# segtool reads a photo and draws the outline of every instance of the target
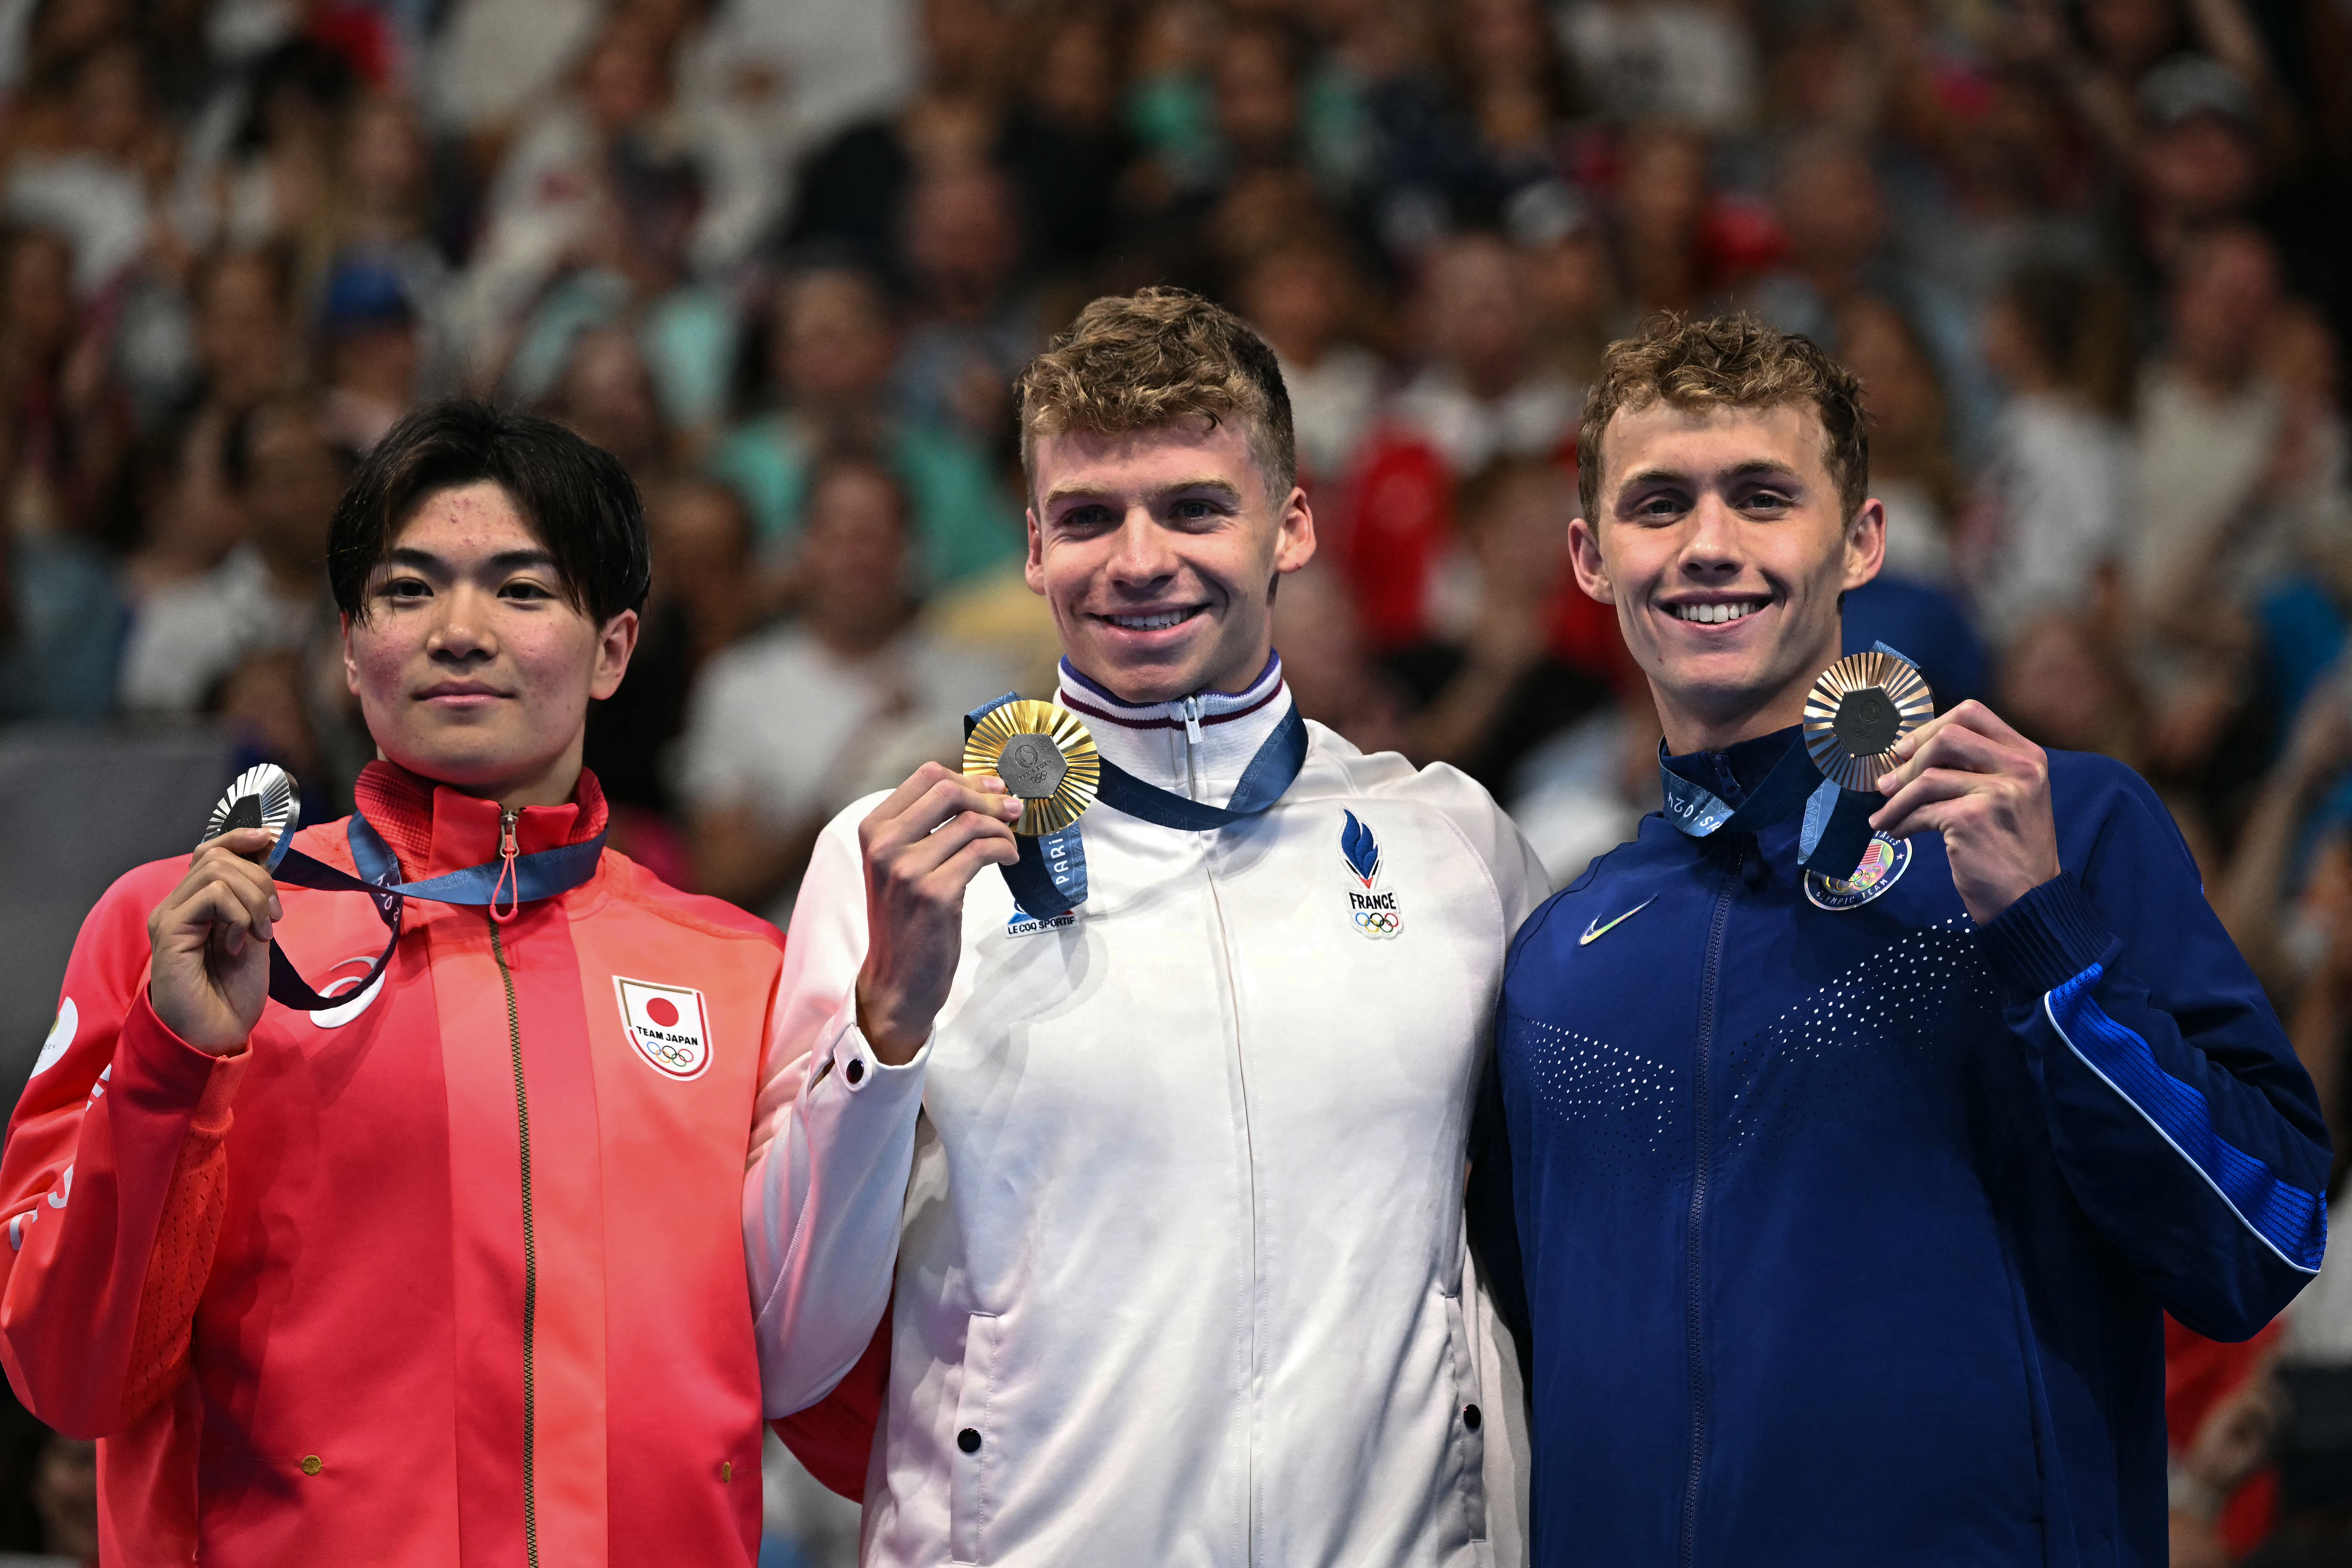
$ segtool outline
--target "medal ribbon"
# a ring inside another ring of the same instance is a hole
[[[1700,785],[1667,768],[1664,742],[1659,748],[1667,820],[1688,837],[1706,837],[1725,830],[1755,833],[1785,818],[1802,798],[1805,815],[1801,827],[1799,866],[1833,880],[1849,879],[1867,851],[1873,835],[1868,819],[1885,801],[1874,793],[1845,790],[1814,768],[1801,731],[1781,759],[1739,807],[1734,808]],[[1915,661],[1882,640],[1874,648],[1910,665]]]
[[[1664,742],[1659,745],[1666,820],[1687,837],[1705,839],[1724,831],[1755,833],[1783,820],[1801,805],[1804,813],[1800,837],[1799,866],[1835,880],[1849,878],[1859,865],[1871,839],[1869,817],[1882,801],[1872,794],[1843,790],[1835,782],[1822,778],[1799,736],[1755,790],[1737,808],[1667,766]]]
[[[1211,832],[1263,814],[1282,797],[1302,769],[1308,741],[1305,720],[1295,703],[1245,766],[1227,806],[1221,807],[1186,798],[1140,779],[1102,757],[1097,801],[1140,820],[1182,831]],[[1056,833],[1019,839],[1020,861],[1002,870],[1021,910],[1041,921],[1066,913],[1087,897],[1086,860],[1080,822]],[[982,716],[1017,697],[1010,692],[965,716],[967,738]]]
[[[586,881],[594,872],[605,841],[604,832],[583,842],[485,863],[416,882],[400,882],[397,858],[363,816],[354,812],[349,820],[348,843],[362,877],[355,877],[289,847],[271,868],[274,879],[313,890],[359,891],[371,896],[390,933],[385,948],[359,984],[335,997],[321,996],[309,986],[277,943],[271,945],[269,995],[291,1010],[313,1012],[331,1007],[376,983],[396,949],[404,899],[413,898],[459,906],[488,906],[495,902],[520,902],[556,896]]]

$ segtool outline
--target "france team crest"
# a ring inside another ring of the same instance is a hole
[[[1802,879],[1807,899],[1818,907],[1830,911],[1843,911],[1862,906],[1883,895],[1902,877],[1911,861],[1913,851],[1908,840],[1896,841],[1883,834],[1874,834],[1851,878],[1832,879],[1809,871]]]
[[[1349,892],[1351,918],[1357,930],[1370,938],[1384,939],[1395,936],[1402,927],[1402,913],[1395,890],[1381,887],[1385,868],[1379,842],[1370,826],[1347,810],[1340,837],[1341,855],[1356,885]]]

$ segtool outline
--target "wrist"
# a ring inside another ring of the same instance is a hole
[[[930,1021],[927,1017],[918,1023],[906,1017],[905,1009],[891,1005],[887,999],[877,997],[877,990],[861,975],[856,994],[856,1025],[877,1060],[889,1067],[906,1066],[919,1051],[930,1034]]]

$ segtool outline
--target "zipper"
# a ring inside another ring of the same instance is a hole
[[[539,1568],[535,1489],[535,1321],[537,1286],[530,1126],[518,1006],[513,979],[503,947],[502,934],[494,904],[489,930],[492,949],[504,987],[518,1115],[524,1280],[522,1311],[522,1434],[521,1468],[525,1541],[530,1568]],[[512,811],[504,819],[508,858],[511,863]]]
[[[1706,1449],[1708,1392],[1706,1380],[1701,1257],[1704,1216],[1711,1171],[1711,1118],[1709,1068],[1716,1027],[1721,952],[1729,907],[1748,852],[1744,844],[1736,853],[1713,910],[1703,973],[1696,1071],[1695,1120],[1695,1171],[1686,1234],[1688,1285],[1686,1305],[1687,1355],[1692,1394],[1690,1456],[1682,1515],[1679,1561],[1683,1568],[1694,1568],[1700,1489]]]
[[[1244,1050],[1234,962],[1215,875],[1208,869],[1204,852],[1203,871],[1217,931],[1218,952],[1223,962],[1241,1099],[1248,1191],[1249,1284],[1249,1438],[1247,1449],[1244,1563],[1258,1563],[1259,1513],[1257,1458],[1260,1380],[1260,1299],[1262,1292],[1258,1217],[1260,1200],[1246,1060]]]
[[[493,922],[502,924],[511,920],[519,910],[520,900],[517,828],[520,808],[509,807],[502,810],[500,821],[500,869],[488,907]],[[501,890],[509,894],[509,902],[504,913],[499,912],[499,902]]]
[[[1202,704],[1197,694],[1184,696],[1180,701],[1179,710],[1182,717],[1187,740],[1186,768],[1188,792],[1192,799],[1203,799],[1202,784],[1199,769],[1199,750],[1203,742]]]

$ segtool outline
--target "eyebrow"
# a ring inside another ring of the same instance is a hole
[[[1755,458],[1736,465],[1725,472],[1727,477],[1733,479],[1759,476],[1783,477],[1801,481],[1802,476],[1791,465],[1773,459]],[[1638,486],[1660,483],[1694,483],[1694,476],[1685,470],[1649,468],[1631,473],[1622,482],[1617,492],[1621,495]]]
[[[1150,499],[1156,500],[1190,491],[1213,491],[1238,501],[1241,492],[1234,483],[1220,477],[1209,476],[1188,479],[1155,488],[1147,493]],[[1043,498],[1043,505],[1049,509],[1058,502],[1074,499],[1099,498],[1108,494],[1108,490],[1085,484],[1056,486]]]
[[[499,552],[488,558],[488,565],[496,570],[509,571],[556,566],[553,555],[543,549],[527,549]],[[395,547],[387,551],[382,563],[385,565],[404,565],[421,570],[449,571],[449,566],[445,559],[432,552],[412,547]]]

